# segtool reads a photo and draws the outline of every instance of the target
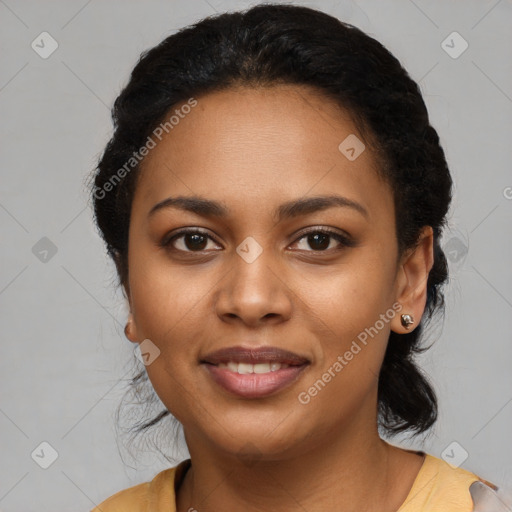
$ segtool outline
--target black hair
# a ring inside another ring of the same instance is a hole
[[[405,334],[391,333],[379,376],[378,393],[379,428],[390,435],[408,431],[415,435],[428,431],[437,420],[437,400],[434,390],[414,361],[415,355],[427,349],[420,344],[425,325],[435,312],[444,312],[444,299],[441,288],[448,276],[448,265],[439,241],[452,195],[452,180],[437,132],[430,124],[427,110],[418,86],[394,56],[380,43],[357,28],[320,11],[300,6],[276,4],[260,4],[247,10],[211,16],[178,31],[141,55],[128,82],[115,101],[112,113],[114,132],[100,159],[93,178],[92,190],[95,218],[109,253],[116,265],[120,284],[126,284],[128,273],[127,250],[131,206],[139,165],[134,165],[130,172],[119,172],[146,141],[155,128],[168,116],[173,106],[207,93],[240,86],[263,87],[281,84],[310,86],[350,112],[363,137],[379,155],[379,173],[392,187],[396,216],[396,231],[399,253],[416,246],[423,226],[432,226],[434,239],[434,262],[428,277],[426,308],[420,323],[414,330]],[[171,413],[164,408],[155,418],[138,424],[134,429],[139,434]],[[131,382],[136,395],[148,378],[143,367]]]

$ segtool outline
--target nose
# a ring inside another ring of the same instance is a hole
[[[222,321],[230,323],[242,323],[248,326],[253,327],[281,323],[289,319],[291,315],[293,304],[292,299],[293,293],[286,281],[285,273],[279,270],[270,257],[270,251],[263,251],[257,259],[251,262],[246,261],[236,253],[233,256],[232,268],[218,284],[218,289],[214,295],[216,313]]]

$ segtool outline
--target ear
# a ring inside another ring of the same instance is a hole
[[[134,318],[132,312],[130,311],[124,330],[125,335],[128,340],[134,343],[138,343],[139,339],[137,335],[137,331]]]
[[[124,292],[127,299],[130,310],[129,311],[127,322],[125,326],[124,332],[127,339],[134,343],[139,343],[139,337],[137,333],[136,323],[134,317],[132,303],[132,301],[128,284],[122,284]]]
[[[138,343],[138,337],[133,312],[132,302],[129,284],[128,274],[125,270],[120,253],[116,250],[113,255],[114,257],[114,261],[124,294],[129,306],[129,315],[124,330],[125,335],[128,340],[135,343]]]
[[[411,332],[419,324],[425,308],[427,295],[427,284],[429,273],[433,265],[434,260],[433,253],[433,230],[431,226],[424,226],[420,235],[418,243],[415,247],[405,252],[400,261],[395,283],[396,289],[395,296],[395,300],[401,304],[402,308],[399,314],[394,317],[391,322],[391,330],[400,334]],[[410,314],[415,322],[407,330],[401,323],[401,314]]]

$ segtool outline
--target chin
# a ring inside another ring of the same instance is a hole
[[[297,429],[284,426],[277,421],[278,428],[271,427],[268,421],[256,420],[249,423],[246,417],[245,423],[237,423],[226,421],[219,421],[213,431],[211,423],[205,427],[210,429],[206,434],[211,445],[228,455],[254,461],[261,460],[278,460],[289,457],[302,442],[297,436]],[[284,420],[281,415],[280,421]]]

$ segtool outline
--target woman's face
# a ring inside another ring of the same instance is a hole
[[[133,201],[129,237],[129,266],[128,293],[132,314],[127,336],[136,343],[149,339],[141,348],[148,353],[147,373],[158,395],[170,412],[182,422],[188,442],[216,448],[226,453],[282,458],[329,441],[341,431],[362,433],[376,428],[377,381],[390,329],[401,332],[397,304],[408,283],[398,258],[392,190],[378,178],[372,148],[355,145],[354,135],[362,140],[346,112],[306,87],[280,86],[261,89],[235,88],[197,98],[197,105],[179,119],[144,159]],[[198,202],[167,204],[151,210],[164,200],[196,197]],[[275,351],[250,351],[270,347],[296,354],[294,361]],[[246,349],[215,358],[212,353],[227,348]],[[309,202],[323,196],[337,198],[337,202]],[[201,235],[179,234],[185,228],[200,231]],[[422,311],[425,296],[415,299]],[[400,311],[412,314],[408,304]]]

